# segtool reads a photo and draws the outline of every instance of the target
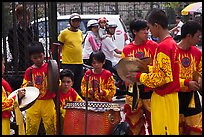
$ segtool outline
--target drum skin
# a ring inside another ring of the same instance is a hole
[[[107,111],[101,112],[97,112],[90,110],[88,110],[87,121],[87,135],[110,135],[112,132],[114,127],[119,123],[121,119],[120,115],[120,111],[109,110]],[[79,109],[71,108],[67,108],[66,111],[64,122],[64,135],[85,135],[85,109]]]

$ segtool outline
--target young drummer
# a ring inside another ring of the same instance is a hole
[[[90,56],[90,60],[93,67],[93,69],[91,69],[87,70],[82,80],[81,86],[82,94],[83,97],[86,97],[86,90],[87,92],[86,85],[88,80],[88,100],[91,101],[110,102],[112,102],[112,99],[116,92],[116,88],[114,84],[114,81],[113,76],[111,72],[107,70],[102,68],[102,67],[105,62],[105,56],[103,52],[99,51],[99,52],[92,53]]]

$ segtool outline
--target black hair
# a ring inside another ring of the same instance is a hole
[[[177,19],[181,20],[181,17],[180,16],[176,16],[176,20]]]
[[[99,52],[92,52],[89,58],[91,64],[93,62],[93,58],[94,59],[99,62],[102,63],[105,61],[105,54],[101,51],[97,51]]]
[[[44,53],[44,48],[41,42],[36,41],[32,41],[34,42],[29,43],[28,48],[29,54],[30,56],[36,53]]]
[[[60,73],[60,80],[61,80],[65,77],[70,77],[73,82],[74,80],[74,73],[69,69],[63,69]]]
[[[133,20],[130,22],[130,30],[133,36],[133,38],[135,38],[135,34],[133,33],[135,29],[136,32],[138,32],[142,29],[146,28],[147,26],[147,21],[145,20],[140,19],[136,20],[137,19]]]
[[[166,14],[164,10],[157,8],[153,8],[155,9],[150,10],[147,15],[146,20],[152,25],[154,25],[156,23],[160,25],[163,29],[167,29],[168,27],[168,19]]]
[[[193,37],[196,32],[197,34],[197,31],[201,31],[202,33],[202,28],[201,24],[195,21],[191,20],[188,21],[182,25],[181,30],[181,39],[185,38],[187,35],[187,34],[191,34]]]

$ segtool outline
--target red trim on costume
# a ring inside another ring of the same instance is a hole
[[[141,72],[137,72],[136,77],[136,81],[139,81],[140,80]]]
[[[189,82],[191,82],[187,79],[184,80],[184,85],[187,86],[189,86]]]
[[[202,128],[191,127],[187,125],[186,124],[185,133],[185,134],[189,134],[190,132],[191,131],[192,131],[202,134]]]
[[[103,94],[104,97],[106,94],[107,93],[103,90],[101,90]]]
[[[127,114],[125,115],[135,115],[139,113],[140,109],[140,108],[135,111],[133,111],[131,110],[131,106],[128,104],[124,104],[124,107],[123,112]]]
[[[145,126],[143,125],[140,130],[139,133],[139,135],[145,135],[146,134],[145,130]]]
[[[125,122],[127,122],[131,128],[135,128],[141,121],[143,119],[145,118],[143,117],[141,117],[134,125],[131,121],[130,118],[126,117],[125,118]]]

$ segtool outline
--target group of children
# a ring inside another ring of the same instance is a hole
[[[133,21],[130,28],[135,40],[132,42],[123,49],[122,57],[136,57],[138,58],[150,56],[153,60],[153,64],[149,67],[150,72],[146,73],[136,72],[136,74],[130,74],[126,77],[131,77],[141,84],[140,91],[141,100],[137,109],[131,112],[130,110],[132,99],[127,97],[125,106],[126,120],[130,125],[131,129],[131,134],[143,134],[144,123],[139,122],[144,112],[151,126],[150,133],[153,134],[172,134],[179,135],[179,123],[185,123],[187,128],[188,129],[198,133],[202,132],[202,123],[197,124],[190,121],[190,118],[202,118],[202,112],[199,103],[196,101],[193,108],[188,108],[188,105],[191,99],[198,96],[196,92],[189,92],[198,90],[192,85],[199,84],[192,81],[192,73],[188,74],[187,69],[191,72],[194,71],[202,71],[202,65],[201,52],[196,49],[193,45],[198,41],[201,34],[201,26],[193,22],[189,22],[183,25],[181,31],[182,39],[178,46],[169,34],[167,27],[168,23],[167,18],[164,11],[160,10],[154,10],[149,15],[147,21]],[[37,87],[40,91],[40,95],[36,101],[26,112],[26,134],[36,134],[42,117],[44,125],[47,134],[54,135],[56,134],[56,115],[55,104],[53,100],[55,93],[48,91],[47,84],[47,73],[48,63],[44,62],[44,48],[40,42],[32,42],[29,48],[29,54],[34,64],[26,70],[22,86],[23,87],[31,85]],[[81,82],[81,96],[72,88],[74,77],[73,71],[64,68],[60,73],[60,85],[58,90],[60,97],[60,108],[62,119],[65,115],[65,111],[63,107],[66,103],[66,101],[70,102],[75,101],[84,101],[87,92],[89,101],[111,102],[113,97],[116,93],[116,89],[113,76],[111,72],[103,68],[105,61],[105,54],[101,51],[99,51],[90,53],[90,62],[93,68],[86,71]],[[153,35],[160,38],[158,44],[147,39],[148,27],[149,27]],[[186,121],[179,120],[179,113],[184,115]],[[183,92],[188,92],[191,97],[187,99],[183,94],[188,95]],[[192,28],[194,32],[188,31],[188,28]],[[189,56],[193,62],[189,62],[188,58]],[[101,33],[106,35],[103,28]],[[179,87],[186,87],[186,91]],[[7,102],[6,98],[7,94],[3,94]],[[11,105],[5,105],[9,108]],[[12,104],[13,99],[9,103]],[[8,133],[7,131],[2,134]],[[140,112],[142,115],[138,115]]]
[[[40,122],[41,118],[42,118],[47,135],[52,135],[56,134],[56,113],[54,100],[53,100],[56,94],[52,92],[48,91],[47,85],[48,63],[44,61],[44,49],[42,43],[38,42],[32,42],[29,46],[29,54],[34,64],[30,67],[26,69],[22,85],[22,87],[31,86],[37,87],[40,91],[39,97],[31,107],[26,110],[26,135],[37,135]],[[59,88],[60,102],[60,110],[63,118],[66,112],[62,108],[66,101],[70,102],[75,101],[83,101],[83,98],[85,98],[86,87],[86,83],[87,75],[89,78],[88,87],[88,94],[89,100],[94,101],[104,101],[111,102],[112,98],[116,91],[114,84],[114,80],[112,74],[108,71],[102,68],[105,61],[105,55],[101,52],[91,53],[91,63],[93,67],[93,70],[88,70],[85,74],[83,78],[81,87],[82,91],[82,97],[72,88],[74,75],[72,71],[68,69],[65,69],[60,72],[60,84]]]

